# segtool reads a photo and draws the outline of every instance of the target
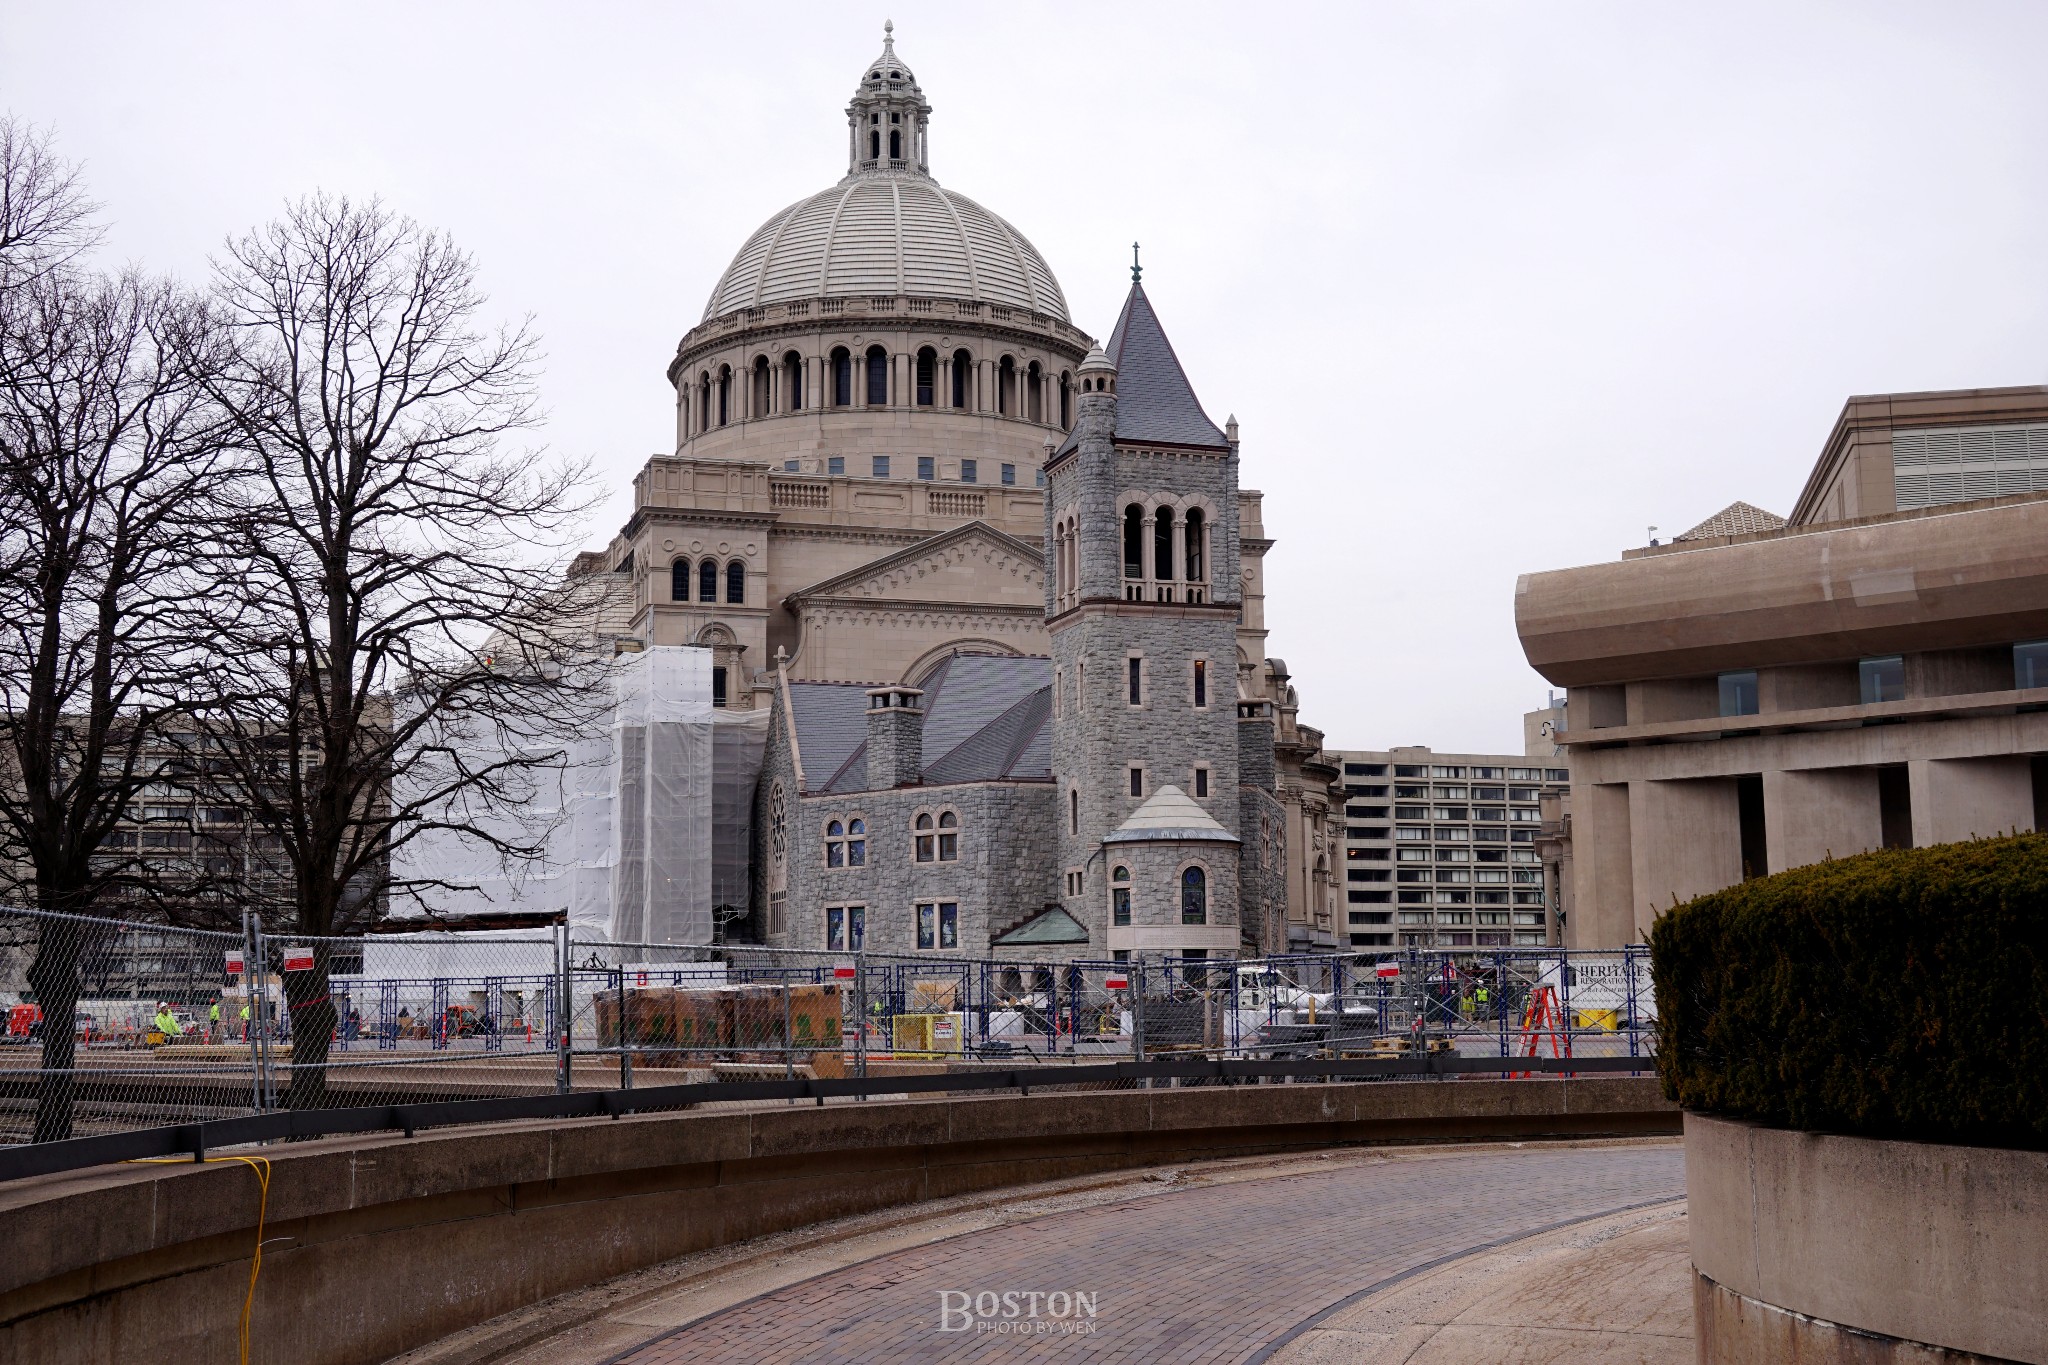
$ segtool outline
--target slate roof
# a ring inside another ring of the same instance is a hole
[[[1777,530],[1787,525],[1785,518],[1738,500],[1688,531],[1673,538],[1675,542],[1691,541]]]
[[[993,939],[992,946],[1016,946],[1085,943],[1089,941],[1089,931],[1067,911],[1056,905],[1050,906]]]
[[[923,681],[925,711],[923,780],[928,783],[955,783],[1004,779],[1049,780],[1051,776],[1050,728],[1051,661],[1047,658],[964,654],[947,659]],[[843,794],[866,790],[867,683],[800,682],[788,686],[799,753],[809,792]]]
[[[1228,439],[1205,413],[1141,284],[1134,282],[1105,350],[1116,369],[1117,418],[1114,436],[1121,441],[1228,448]],[[1076,445],[1078,437],[1071,433],[1061,447],[1060,454]]]
[[[1167,785],[1161,787],[1136,810],[1114,831],[1103,838],[1105,843],[1164,841],[1211,841],[1236,843],[1240,841],[1176,786]]]

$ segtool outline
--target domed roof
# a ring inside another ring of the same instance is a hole
[[[849,173],[839,184],[779,212],[747,240],[706,302],[705,319],[772,302],[827,297],[910,294],[969,299],[1027,309],[1069,321],[1065,300],[1054,276],[1037,250],[1007,222],[965,196],[943,189],[929,176],[926,138],[929,109],[914,76],[893,51],[893,25],[885,25],[884,52],[864,69],[849,108]]]
[[[943,189],[934,180],[911,172],[856,175],[775,215],[746,242],[720,280],[705,307],[706,320],[736,309],[784,300],[881,294],[918,294],[971,299],[1023,308],[1069,320],[1063,292],[1037,249],[1007,222],[964,195]]]

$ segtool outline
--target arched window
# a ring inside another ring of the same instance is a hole
[[[869,137],[869,150],[868,159],[872,161],[879,160],[881,140],[879,130],[871,130]]]
[[[1206,925],[1207,896],[1206,873],[1201,867],[1192,866],[1184,871],[1181,878],[1181,922],[1185,925]]]
[[[959,823],[957,815],[949,810],[938,815],[938,861],[954,861],[958,859]]]
[[[764,356],[758,356],[754,364],[753,375],[752,417],[759,418],[771,415],[771,370],[769,360]]]
[[[888,402],[888,356],[883,347],[877,345],[869,348],[866,354],[866,401],[868,406],[875,407],[886,406]]]
[[[1042,388],[1042,371],[1038,361],[1032,361],[1027,370],[1027,399],[1026,410],[1029,420],[1036,422],[1044,422],[1044,408]]]
[[[1141,579],[1144,575],[1143,537],[1144,531],[1144,513],[1142,507],[1135,503],[1127,506],[1124,516],[1123,545],[1124,576],[1129,579]]]
[[[678,558],[671,565],[671,600],[677,602],[689,602],[691,595],[690,565],[686,558]]]
[[[960,348],[953,354],[952,371],[952,407],[963,410],[970,408],[971,383],[974,363],[969,351]]]
[[[783,360],[784,376],[784,412],[801,412],[804,406],[804,367],[801,355],[794,350],[786,354]]]
[[[934,348],[926,347],[920,349],[916,356],[915,399],[917,406],[933,406],[935,399],[934,389],[937,357]]]
[[[1016,374],[1014,360],[1008,355],[1001,357],[998,365],[997,388],[997,412],[1002,415],[1012,415],[1015,408],[1015,390]]]
[[[1112,925],[1127,926],[1131,924],[1131,901],[1130,872],[1127,867],[1119,866],[1113,869],[1111,879]]]
[[[718,599],[719,578],[718,567],[714,560],[708,557],[700,562],[698,601],[706,603],[715,603]]]
[[[730,400],[732,372],[729,366],[721,366],[717,387],[717,424],[722,427],[728,423],[730,415]]]
[[[787,851],[787,822],[786,799],[782,785],[778,782],[771,786],[770,803],[770,828],[772,869],[779,874],[783,869]]]
[[[934,817],[928,813],[921,813],[914,818],[914,860],[921,863],[935,861],[936,849],[936,841],[933,833],[935,822]]]
[[[899,130],[892,130],[889,135],[890,156],[893,161],[902,159],[901,142],[901,134]]]
[[[865,824],[863,819],[855,817],[848,822],[847,865],[851,867],[865,866]]]
[[[838,347],[831,352],[830,359],[832,374],[832,405],[836,407],[851,406],[853,386],[851,354],[845,347]]]
[[[1161,581],[1170,581],[1173,577],[1173,517],[1171,508],[1161,507],[1156,510],[1154,533],[1155,565],[1155,578]]]
[[[1078,788],[1070,788],[1070,833],[1078,833],[1079,807]]]
[[[844,822],[834,818],[826,823],[824,844],[826,865],[829,869],[846,866],[846,847]]]
[[[1063,430],[1072,428],[1072,387],[1069,373],[1063,370],[1058,380],[1059,425]]]
[[[1205,517],[1200,509],[1189,509],[1185,524],[1185,541],[1184,574],[1189,582],[1205,582],[1205,558],[1206,536]]]
[[[726,604],[745,605],[745,583],[746,573],[744,563],[736,559],[729,563],[726,569]]]
[[[708,370],[700,375],[699,392],[699,412],[697,428],[700,433],[708,429],[711,424],[711,380]]]

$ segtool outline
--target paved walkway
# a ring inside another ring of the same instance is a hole
[[[1402,1321],[1409,1339],[1372,1327],[1374,1306],[1396,1289],[1443,1275],[1457,1257],[1586,1219],[1661,1203],[1667,1224],[1683,1191],[1682,1151],[1675,1143],[1496,1148],[1332,1162],[1297,1174],[1188,1188],[1107,1203],[895,1251],[733,1304],[610,1358],[617,1365],[677,1365],[707,1361],[808,1362],[1003,1360],[1206,1362],[1480,1359],[1465,1328],[1507,1345],[1518,1340],[1514,1316],[1471,1286],[1445,1300],[1461,1307]],[[1632,1313],[1642,1346],[1601,1358],[1659,1361],[1690,1355],[1690,1341],[1673,1337],[1667,1310],[1657,1323]],[[1551,1325],[1583,1353],[1593,1321],[1552,1315]],[[1585,1260],[1565,1251],[1548,1269],[1565,1277],[1588,1270]],[[1417,1326],[1442,1339],[1447,1355],[1426,1353]],[[1551,1355],[1486,1355],[1487,1359],[1536,1361]]]

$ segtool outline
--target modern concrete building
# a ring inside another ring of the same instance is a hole
[[[1384,751],[1336,751],[1343,800],[1345,948],[1544,946],[1550,937],[1538,840],[1541,798],[1569,785],[1567,763],[1557,758],[1434,752],[1426,747],[1400,747]]]
[[[2048,390],[2035,387],[1851,398],[1785,525],[1745,516],[1741,504],[1670,543],[1625,552],[1620,562],[1525,575],[1516,586],[1517,627],[1532,667],[1568,692],[1566,729],[1557,739],[1571,754],[1566,944],[1596,948],[1641,941],[1661,909],[1745,878],[1882,846],[1918,846],[2041,826],[2048,774]]]

